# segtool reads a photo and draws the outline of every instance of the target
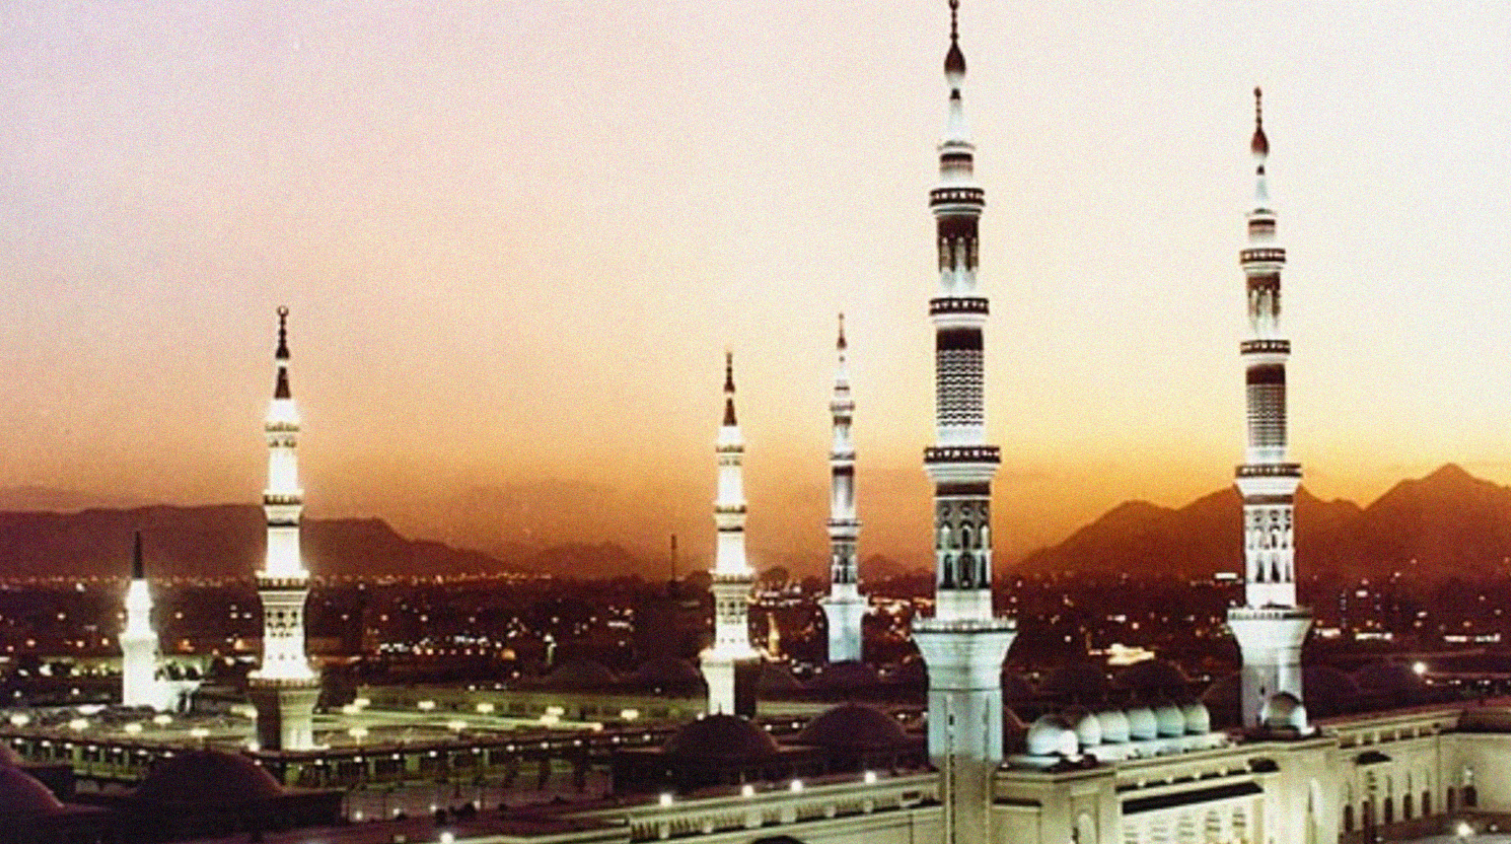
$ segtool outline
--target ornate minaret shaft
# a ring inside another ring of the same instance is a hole
[[[717,531],[716,557],[711,588],[714,598],[714,642],[701,656],[701,665],[708,687],[708,713],[754,715],[754,689],[749,677],[758,655],[751,645],[748,624],[749,599],[755,577],[746,560],[744,534],[747,508],[743,490],[742,471],[744,443],[735,412],[732,355],[726,354],[725,408],[716,446],[718,465],[718,493],[714,508]]]
[[[1275,693],[1286,692],[1302,697],[1300,651],[1312,619],[1309,611],[1297,606],[1294,548],[1294,499],[1301,477],[1300,464],[1287,461],[1286,366],[1291,346],[1280,330],[1281,274],[1286,251],[1275,243],[1276,217],[1268,198],[1265,167],[1270,146],[1262,124],[1261,91],[1256,87],[1256,126],[1250,148],[1256,163],[1256,193],[1254,209],[1247,214],[1248,246],[1239,254],[1246,281],[1250,338],[1241,343],[1247,386],[1247,446],[1245,463],[1236,469],[1236,485],[1244,500],[1245,606],[1230,609],[1229,624],[1243,654],[1241,715],[1245,726],[1258,725],[1265,702]]]
[[[299,533],[303,494],[298,481],[296,448],[301,424],[290,387],[286,320],[289,309],[280,306],[278,344],[275,354],[276,375],[275,390],[264,425],[269,454],[269,482],[263,496],[267,525],[267,555],[264,569],[258,573],[257,584],[263,610],[264,629],[261,667],[249,678],[250,692],[258,711],[259,742],[264,749],[297,749],[313,747],[312,719],[313,707],[319,691],[319,677],[311,667],[305,651],[305,606],[308,595],[308,574],[302,562]]]
[[[821,604],[828,620],[829,662],[861,661],[863,648],[862,623],[867,604],[858,591],[857,542],[860,524],[856,516],[855,485],[855,452],[851,436],[851,426],[855,404],[850,393],[847,364],[847,346],[841,313],[837,346],[838,363],[830,406],[833,423],[833,432],[830,455],[831,479],[830,515],[827,527],[831,542],[831,592]]]
[[[951,44],[944,63],[950,93],[947,129],[940,146],[940,180],[929,196],[936,223],[940,293],[929,302],[936,335],[936,445],[925,450],[925,467],[934,483],[936,601],[934,617],[914,622],[914,638],[926,662],[929,678],[929,753],[941,773],[945,844],[986,842],[988,838],[993,773],[1003,757],[1000,667],[1016,634],[1013,622],[992,615],[991,482],[1000,459],[999,448],[985,443],[983,333],[988,313],[988,299],[977,294],[978,221],[984,205],[984,191],[973,179],[973,147],[964,117],[961,89],[967,70],[958,37],[958,0],[951,0]]]
[[[126,625],[119,637],[122,653],[122,704],[126,706],[147,706],[162,709],[163,699],[156,677],[159,654],[159,639],[151,624],[152,601],[144,571],[143,550],[141,533],[135,533],[131,578],[125,599]]]

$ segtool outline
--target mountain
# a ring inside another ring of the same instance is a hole
[[[1359,530],[1368,557],[1387,570],[1417,571],[1453,571],[1474,577],[1505,573],[1511,560],[1511,489],[1473,476],[1458,466],[1449,463],[1424,478],[1400,482],[1363,510]]]
[[[262,508],[245,504],[189,507],[158,506],[127,509],[90,509],[75,513],[0,512],[0,573],[7,577],[49,576],[108,577],[124,575],[129,564],[133,531],[142,531],[147,566],[153,577],[251,577],[265,554],[266,527]],[[457,549],[435,542],[406,539],[378,519],[305,519],[301,530],[306,567],[324,576],[381,575],[412,576],[495,573],[523,570],[516,561],[502,561],[478,552]]]
[[[1020,564],[1022,572],[1074,571],[1105,574],[1155,573],[1184,578],[1208,578],[1218,571],[1242,572],[1242,509],[1240,495],[1231,487],[1211,493],[1177,509],[1139,501],[1125,502],[1078,530],[1060,544],[1032,552]],[[1362,551],[1369,544],[1358,534],[1365,510],[1346,500],[1322,501],[1302,486],[1296,495],[1297,543],[1306,565],[1318,570],[1354,571],[1368,558]]]

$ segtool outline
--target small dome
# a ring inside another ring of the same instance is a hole
[[[829,664],[815,677],[810,685],[817,689],[834,690],[849,690],[874,687],[881,684],[880,677],[872,667],[862,662],[854,661],[845,661]]]
[[[201,807],[219,807],[239,805],[276,797],[283,793],[283,788],[270,774],[250,758],[218,750],[185,751],[162,763],[152,770],[132,794],[136,799],[159,804]]]
[[[1083,750],[1101,744],[1103,739],[1102,728],[1097,716],[1085,709],[1077,709],[1066,713],[1066,718],[1071,725],[1076,736],[1079,747]]]
[[[802,685],[784,664],[773,662],[765,662],[761,666],[756,685],[758,694],[763,695],[795,691],[802,688]]]
[[[0,766],[18,766],[24,764],[24,760],[8,743],[0,742]]]
[[[1097,713],[1097,719],[1101,728],[1102,742],[1107,743],[1124,743],[1129,741],[1131,728],[1128,716],[1120,709],[1106,709]]]
[[[1138,692],[1146,696],[1157,695],[1179,696],[1186,694],[1189,684],[1189,680],[1181,669],[1171,661],[1160,659],[1152,659],[1139,662],[1121,671],[1114,680],[1114,687]]]
[[[1199,701],[1194,701],[1185,705],[1181,710],[1186,723],[1186,730],[1187,734],[1199,735],[1211,732],[1211,714],[1205,705]]]
[[[1073,700],[1086,701],[1102,700],[1109,689],[1106,673],[1099,667],[1088,663],[1083,664],[1062,666],[1049,673],[1040,685],[1040,691],[1049,695],[1067,697]]]
[[[1286,692],[1280,692],[1270,697],[1263,707],[1261,714],[1261,722],[1267,730],[1294,730],[1304,733],[1308,728],[1308,722],[1306,708],[1296,696]]]
[[[846,704],[826,711],[808,723],[797,738],[797,743],[846,750],[877,750],[897,748],[908,742],[907,736],[895,719],[872,707],[856,704]]]
[[[1154,717],[1156,722],[1158,735],[1162,737],[1174,737],[1184,735],[1186,731],[1186,721],[1181,708],[1171,703],[1166,703],[1158,706],[1154,711]]]
[[[663,685],[702,684],[703,678],[698,668],[685,660],[669,656],[661,656],[641,664],[636,670],[633,676],[637,682],[655,685]]]
[[[777,744],[768,733],[743,717],[725,714],[718,714],[704,717],[686,724],[668,739],[662,749],[666,755],[679,758],[707,760],[712,759],[734,761],[761,761],[776,755],[779,751]]]
[[[1029,728],[1026,739],[1027,753],[1034,756],[1076,756],[1078,749],[1076,735],[1068,722],[1062,716],[1054,714],[1046,714],[1037,719]]]
[[[1129,734],[1130,740],[1136,741],[1153,740],[1159,735],[1158,723],[1154,713],[1146,706],[1137,706],[1126,711],[1129,724]]]
[[[55,813],[63,809],[63,804],[40,781],[18,768],[9,765],[0,767],[0,817],[15,818]]]
[[[1001,682],[1003,698],[1005,702],[1018,702],[1031,699],[1034,695],[1033,688],[1021,674],[1004,670],[1001,675]]]
[[[567,689],[592,688],[612,685],[618,681],[612,671],[600,663],[589,660],[574,660],[559,665],[546,679],[546,684],[552,687]]]

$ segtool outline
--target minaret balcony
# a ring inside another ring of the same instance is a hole
[[[1278,247],[1247,248],[1240,251],[1240,263],[1245,266],[1258,263],[1281,265],[1286,262],[1286,249]]]
[[[1241,354],[1248,355],[1254,354],[1275,355],[1289,355],[1291,348],[1289,340],[1279,339],[1257,339],[1241,342]]]
[[[1236,477],[1240,478],[1259,477],[1301,477],[1301,467],[1299,463],[1279,463],[1275,464],[1246,464],[1236,467]]]
[[[978,210],[985,205],[983,188],[969,186],[952,186],[936,187],[930,191],[930,206],[937,211],[943,206],[962,206],[964,210]]]
[[[989,300],[984,297],[969,297],[947,296],[930,299],[930,316],[936,316],[950,314],[972,314],[987,315],[989,311]]]

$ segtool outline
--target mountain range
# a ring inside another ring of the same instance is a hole
[[[1451,573],[1471,577],[1505,575],[1511,568],[1511,489],[1476,477],[1451,463],[1422,478],[1402,481],[1366,507],[1344,500],[1323,501],[1302,488],[1297,492],[1297,549],[1303,572],[1351,577],[1386,577],[1393,572],[1429,576]],[[0,490],[0,504],[16,508],[0,514],[0,577],[115,577],[127,572],[133,531],[143,531],[148,567],[155,576],[247,578],[260,566],[266,538],[262,508],[251,505],[93,507],[72,512],[43,512],[40,507],[78,503],[79,497],[29,489],[16,496]],[[1004,570],[1026,572],[1146,573],[1205,579],[1220,571],[1241,572],[1241,501],[1236,491],[1227,487],[1176,509],[1139,501],[1124,502],[1055,545],[1037,550]],[[564,574],[584,579],[634,574],[658,578],[665,561],[651,562],[613,542],[536,545],[505,543],[489,547],[488,553],[402,536],[381,519],[305,519],[302,542],[307,567],[324,576],[423,576],[525,572]],[[868,580],[907,570],[906,564],[869,556],[864,567]]]

